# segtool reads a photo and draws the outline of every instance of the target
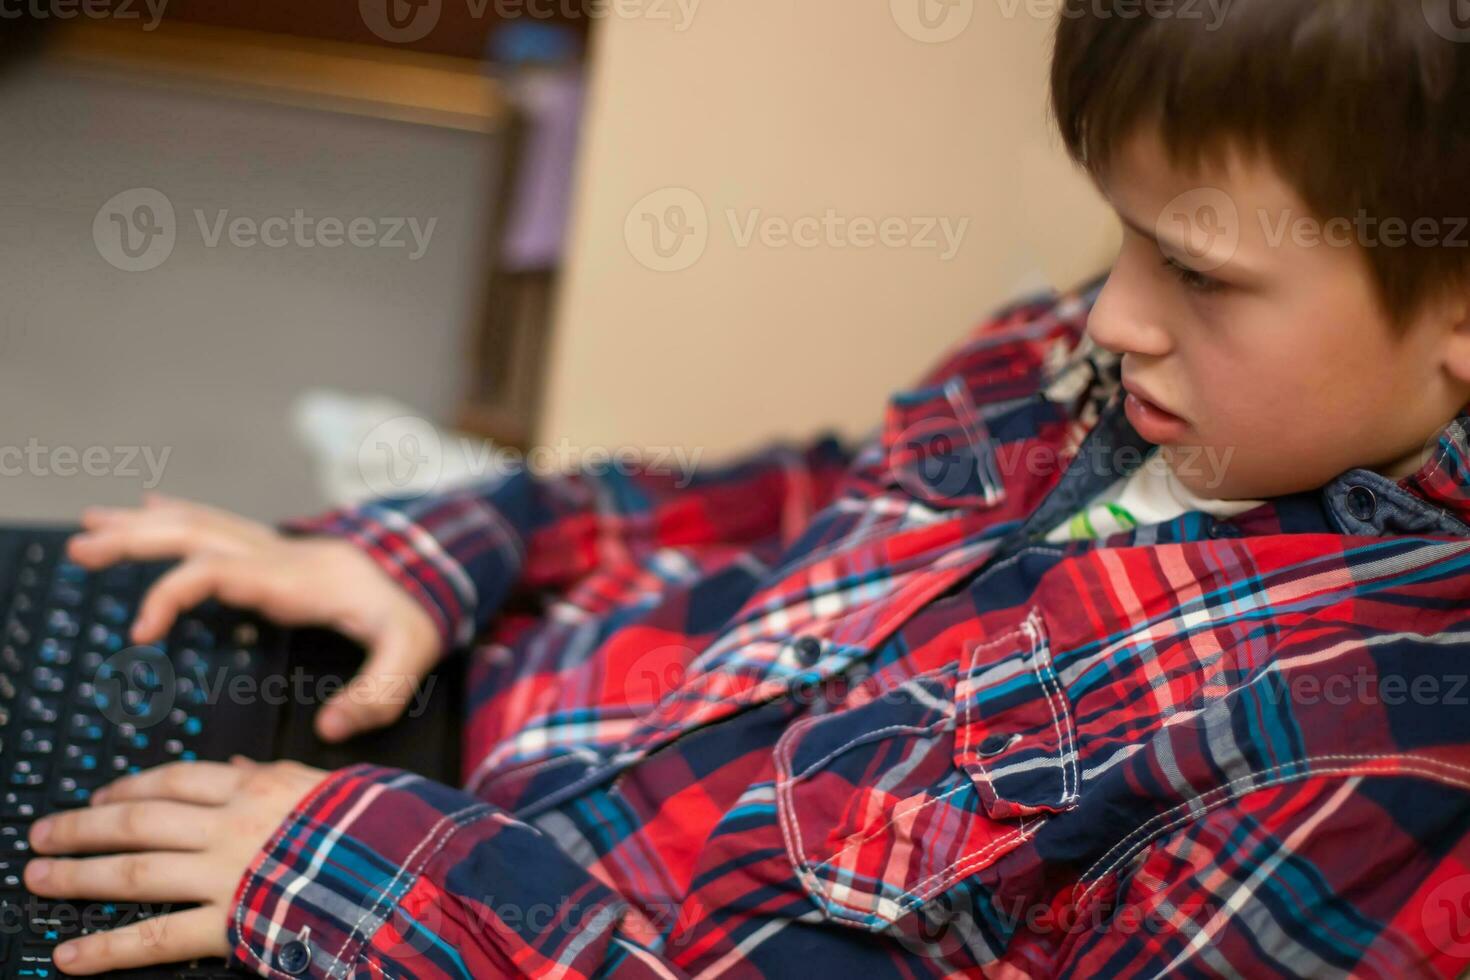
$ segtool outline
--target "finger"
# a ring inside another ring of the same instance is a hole
[[[177,513],[138,511],[105,527],[75,535],[67,541],[68,556],[85,567],[94,568],[103,567],[125,559],[152,560],[176,558],[205,551],[227,554],[243,553],[251,543],[230,529]]]
[[[136,513],[135,509],[95,505],[84,508],[80,517],[80,524],[86,530],[96,530],[114,525]]]
[[[150,490],[143,496],[144,510],[172,511],[185,516],[194,518],[210,525],[233,531],[247,538],[274,538],[277,532],[269,525],[255,521],[224,509]]]
[[[254,557],[224,557],[216,555],[204,555],[191,558],[163,575],[151,586],[145,595],[132,628],[132,636],[135,643],[151,643],[162,639],[180,614],[210,598],[216,598],[228,605],[258,611],[284,624],[298,624],[305,613],[300,607],[302,592],[292,586],[291,567],[280,562]]]
[[[53,950],[53,963],[70,975],[87,975],[163,963],[171,963],[208,957],[229,955],[225,915],[217,907],[203,906],[132,923],[126,926],[67,941]]]
[[[152,851],[75,859],[46,857],[32,858],[25,867],[24,878],[26,886],[33,894],[44,897],[139,902],[203,902],[229,883],[216,880],[221,874],[218,859],[194,853]]]
[[[71,810],[53,814],[33,824],[29,836],[31,847],[36,854],[60,854],[150,850],[200,850],[207,846],[213,813],[197,805],[165,800],[131,800]]]
[[[385,726],[395,721],[422,695],[424,679],[437,660],[437,645],[434,640],[399,629],[392,629],[372,648],[357,675],[342,689],[333,694],[318,712],[314,725],[319,736],[329,742],[341,741],[356,734]]]
[[[131,635],[134,643],[151,643],[163,639],[180,614],[219,594],[230,577],[250,574],[240,562],[231,562],[212,555],[187,559],[158,578],[145,593],[132,626]],[[242,587],[238,582],[231,587],[238,592]]]
[[[211,596],[215,589],[219,566],[208,558],[194,558],[179,564],[158,578],[145,593],[131,628],[131,636],[134,643],[142,644],[153,643],[166,637],[180,613],[193,608]]]
[[[94,792],[90,798],[94,806],[130,800],[163,799],[204,806],[225,804],[234,796],[244,776],[239,767],[223,763],[178,761],[165,764],[122,777]]]

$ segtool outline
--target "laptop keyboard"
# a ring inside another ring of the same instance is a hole
[[[57,977],[50,953],[59,941],[181,908],[106,902],[56,902],[38,898],[25,891],[21,872],[30,854],[27,837],[32,821],[49,812],[86,805],[93,790],[123,775],[170,761],[214,757],[211,723],[219,720],[211,707],[232,691],[238,677],[255,674],[260,664],[260,637],[254,623],[212,603],[181,618],[164,644],[149,648],[132,645],[128,633],[144,588],[166,565],[126,563],[92,574],[64,557],[62,535],[43,535],[23,546],[0,622],[0,887],[0,980]],[[175,976],[218,976],[213,969],[180,969]]]

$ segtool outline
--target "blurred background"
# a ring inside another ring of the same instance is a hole
[[[271,521],[377,493],[444,487],[521,453],[534,466],[563,467],[599,456],[710,465],[775,440],[804,440],[830,430],[854,441],[880,423],[887,394],[910,383],[998,303],[1044,287],[1066,288],[1106,268],[1118,233],[1089,183],[1068,164],[1047,118],[1045,77],[1057,2],[1037,0],[317,0],[309,10],[283,0],[24,0],[58,21],[46,52],[0,82],[0,519],[71,521],[86,503],[134,504],[147,488],[188,496]]]

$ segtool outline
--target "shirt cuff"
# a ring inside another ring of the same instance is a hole
[[[238,888],[228,930],[233,962],[266,977],[338,978],[358,975],[444,977],[555,973],[578,978],[594,975],[627,908],[620,896],[595,879],[539,831],[471,795],[398,769],[360,765],[333,772],[297,805],[245,873]]]
[[[513,535],[481,503],[470,500],[424,501],[381,501],[286,521],[279,526],[282,533],[336,537],[355,545],[398,583],[431,615],[446,651],[468,645],[476,633],[480,601],[487,592],[501,598],[519,574],[521,557]]]

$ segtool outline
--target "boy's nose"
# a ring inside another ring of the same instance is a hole
[[[1089,315],[1086,331],[1100,347],[1120,355],[1140,355],[1159,357],[1169,354],[1174,344],[1170,333],[1162,325],[1163,320],[1149,300],[1148,284],[1139,277],[1131,276],[1120,262],[1114,269]]]

